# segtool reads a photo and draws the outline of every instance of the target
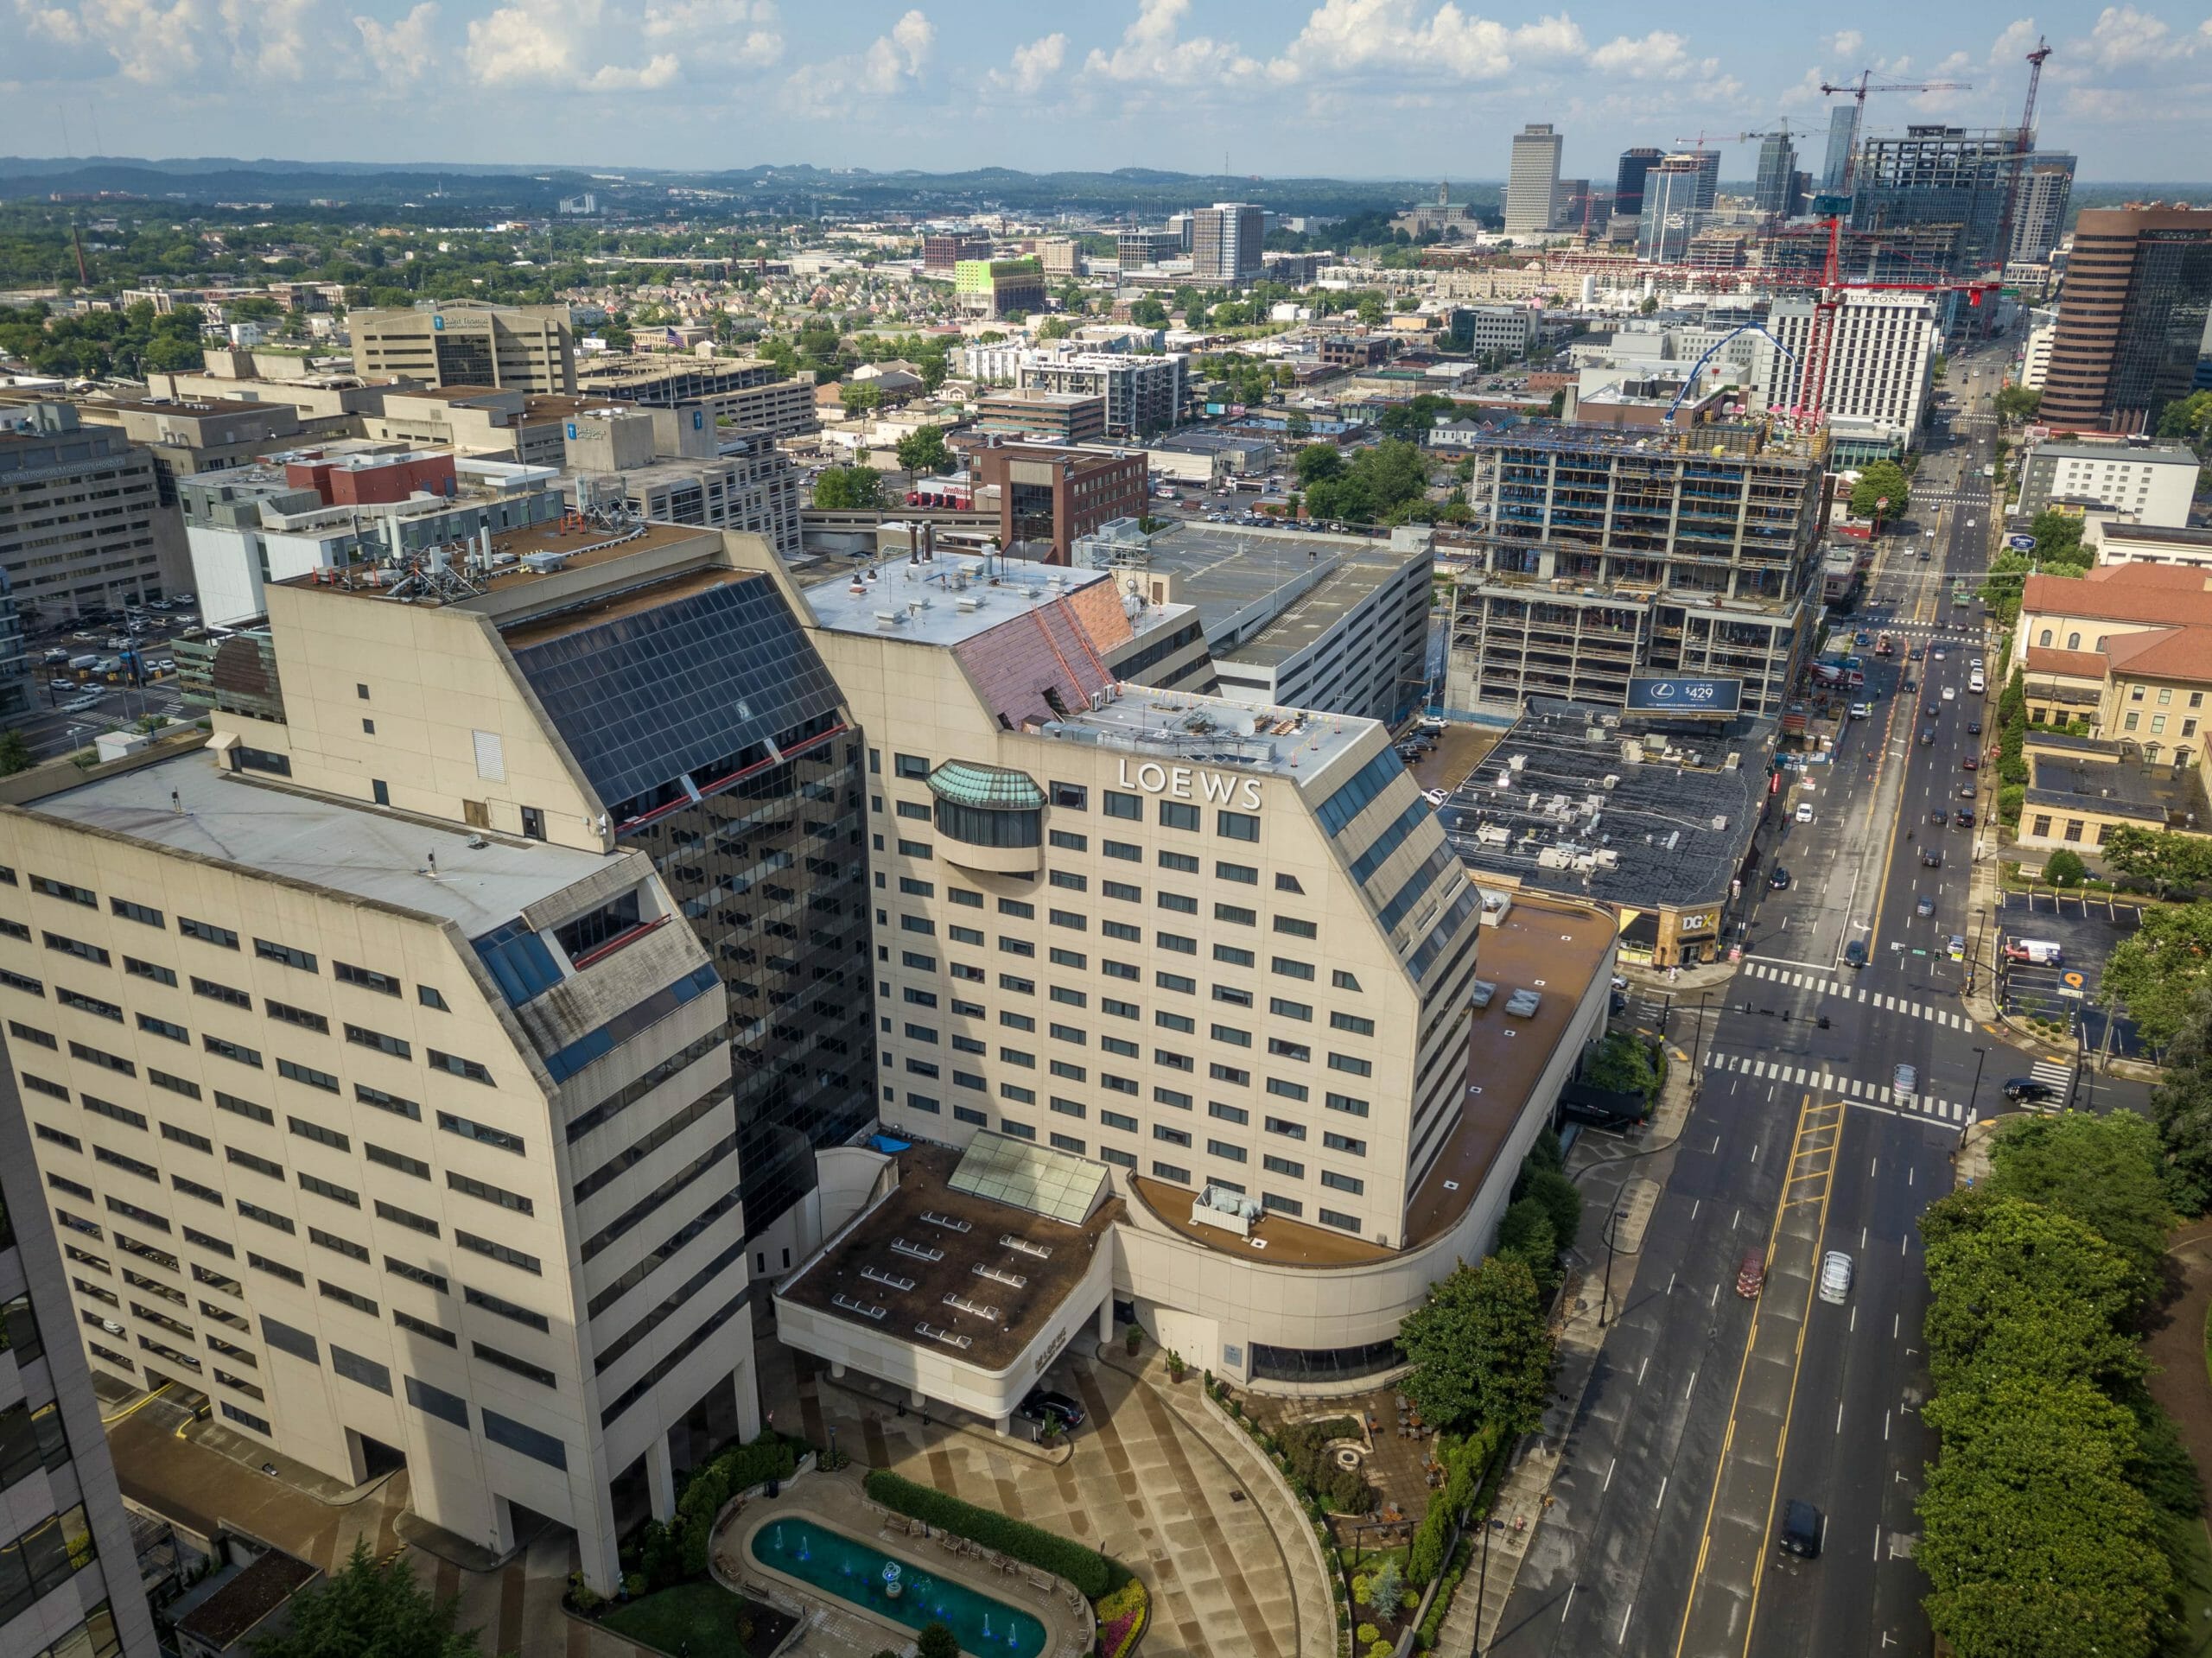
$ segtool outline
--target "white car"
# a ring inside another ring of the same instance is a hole
[[[1847,1300],[1853,1283],[1853,1267],[1851,1255],[1840,1251],[1829,1251],[1824,1255],[1817,1292],[1823,1301],[1840,1305]]]
[[[1872,711],[1871,702],[1859,702],[1851,705],[1849,710],[1849,717],[1855,720],[1870,718]]]
[[[62,711],[71,713],[85,712],[97,707],[101,699],[99,696],[87,696],[78,697],[61,705]]]
[[[1440,788],[1433,788],[1424,791],[1423,798],[1433,808],[1440,808],[1450,798],[1448,791]]]
[[[1802,824],[1811,824],[1815,820],[1815,814],[1813,804],[1808,801],[1802,801],[1797,805],[1795,815],[1796,821]]]

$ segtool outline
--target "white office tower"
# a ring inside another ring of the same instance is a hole
[[[1836,315],[1819,399],[1837,440],[1874,436],[1900,452],[1916,429],[1928,397],[1937,334],[1935,305],[1929,296],[1853,291],[1846,295]],[[1808,390],[1815,302],[1808,297],[1777,300],[1769,317],[1768,328],[1787,350],[1786,353],[1760,341],[1760,391],[1767,408],[1777,410],[1796,410]]]
[[[1560,206],[1560,173],[1563,140],[1550,124],[1529,124],[1513,139],[1504,207],[1504,230],[1510,235],[1542,235],[1555,224]]]

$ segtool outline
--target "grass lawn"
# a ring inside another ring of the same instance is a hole
[[[690,1658],[744,1658],[747,1649],[737,1631],[748,1610],[745,1600],[709,1581],[695,1581],[678,1585],[608,1610],[600,1621],[610,1629],[674,1655],[688,1649]]]
[[[2181,1658],[2202,1658],[2212,1652],[2212,1540],[2202,1519],[2176,1524],[2176,1534],[2181,1546],[2176,1564],[2180,1607],[2177,1636],[2169,1651]]]

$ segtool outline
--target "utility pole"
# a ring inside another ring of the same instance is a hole
[[[1975,1046],[1973,1051],[1978,1055],[1974,1082],[1970,1095],[1967,1123],[1969,1128],[1977,1119],[1979,1087],[1988,1051],[1986,1046]]]
[[[1471,1652],[1471,1658],[1481,1658],[1484,1647],[1482,1630],[1486,1591],[1488,1558],[1492,1521],[1486,1514],[1483,1522],[1483,1545],[1478,1578],[1475,1639]]]
[[[1615,1248],[1621,1197],[1624,1195],[1624,1185],[1617,1189],[1605,1225],[1605,1238],[1607,1252],[1605,1274],[1601,1285],[1600,1328],[1605,1328],[1609,1321],[1610,1287],[1615,1257]]]

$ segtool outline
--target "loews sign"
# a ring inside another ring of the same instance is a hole
[[[1184,800],[1198,800],[1256,811],[1262,804],[1259,781],[1254,778],[1239,778],[1183,765],[1166,765],[1153,761],[1141,762],[1133,771],[1127,759],[1120,759],[1118,780],[1121,786]]]

